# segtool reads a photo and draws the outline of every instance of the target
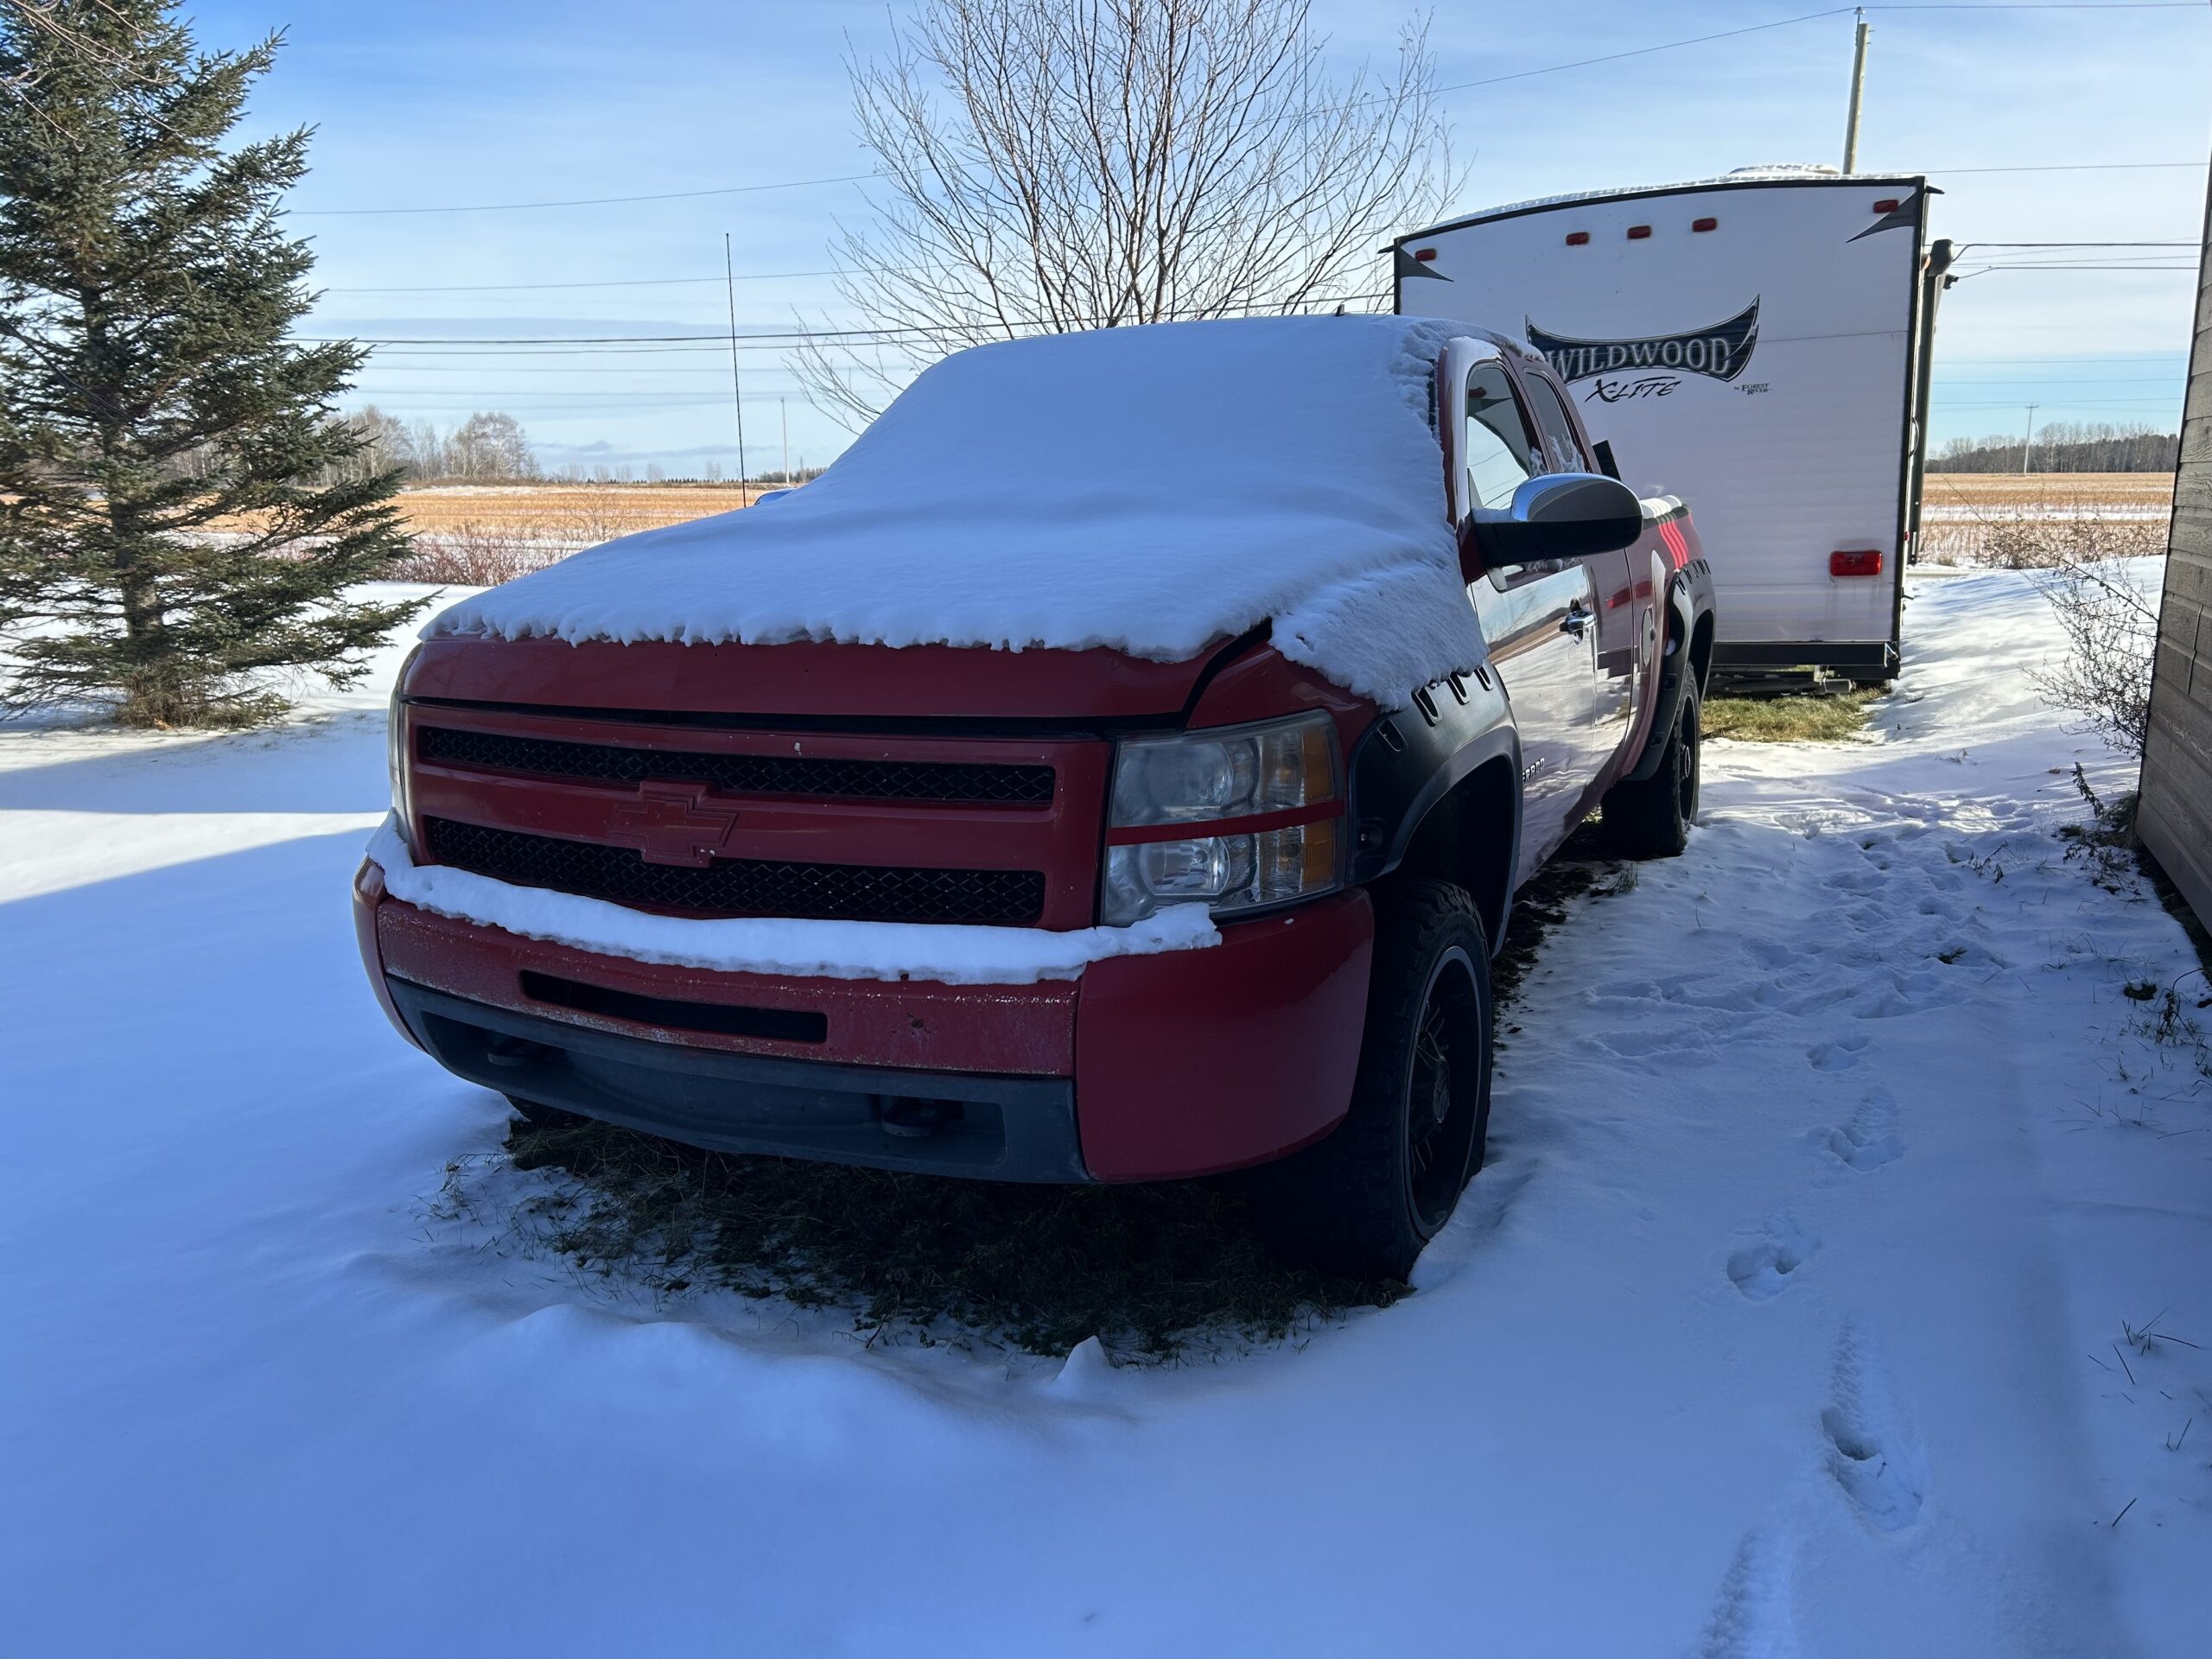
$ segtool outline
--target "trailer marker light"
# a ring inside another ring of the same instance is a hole
[[[1834,550],[1830,556],[1829,570],[1832,577],[1875,576],[1881,574],[1884,562],[1881,550]]]
[[[1647,239],[1652,236],[1652,227],[1647,224],[1629,226],[1626,233],[1629,239]]]
[[[1694,232],[1710,232],[1717,228],[1717,217],[1702,217],[1694,220],[1691,228]]]
[[[1872,208],[1875,214],[1885,214],[1897,211],[1900,205],[1899,199],[1886,198],[1876,200]]]
[[[1433,262],[1436,257],[1436,250],[1431,247],[1420,249],[1414,251],[1414,257],[1420,262]]]
[[[1590,233],[1586,231],[1577,231],[1566,233],[1565,241],[1567,245],[1576,246],[1587,245],[1591,239]]]

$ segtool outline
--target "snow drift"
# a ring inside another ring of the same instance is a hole
[[[1419,687],[1482,660],[1484,647],[1463,593],[1427,408],[1434,355],[1461,324],[1364,315],[1192,322],[1037,338],[969,349],[928,369],[823,477],[772,505],[629,536],[448,607],[424,632],[435,635],[766,645],[800,641],[1078,650],[1103,646],[1157,660],[1183,660],[1268,620],[1281,652],[1356,693],[1396,707]]]

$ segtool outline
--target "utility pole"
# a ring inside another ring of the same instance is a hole
[[[2023,459],[2021,471],[2024,475],[2031,471],[2031,463],[2034,424],[2033,416],[2038,405],[2031,404],[2027,406],[2027,435],[2024,442]]]
[[[742,408],[741,381],[740,374],[738,339],[735,323],[734,275],[729,233],[725,232],[726,284],[728,303],[729,339],[736,423],[741,505],[750,505],[745,490],[747,474]]]
[[[1853,173],[1856,168],[1866,64],[1871,27],[1866,21],[1863,8],[1856,11],[1854,60],[1849,97],[1842,170],[1847,175]]]
[[[782,444],[782,472],[784,486],[790,487],[794,481],[791,472],[786,402],[785,398],[779,397],[779,404]]]

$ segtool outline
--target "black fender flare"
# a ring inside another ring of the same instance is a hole
[[[1451,677],[1418,693],[1411,707],[1380,715],[1355,742],[1348,769],[1351,851],[1348,879],[1353,885],[1372,882],[1396,870],[1428,816],[1459,785],[1486,764],[1503,760],[1512,780],[1510,822],[1500,827],[1508,838],[1506,891],[1501,895],[1500,917],[1509,909],[1522,832],[1521,747],[1511,709],[1496,677],[1486,670]]]
[[[1709,571],[1701,557],[1675,574],[1669,582],[1665,607],[1667,623],[1661,645],[1661,678],[1652,724],[1641,755],[1621,781],[1642,783],[1656,774],[1674,728],[1683,692],[1694,671],[1690,651],[1699,618],[1713,612]]]

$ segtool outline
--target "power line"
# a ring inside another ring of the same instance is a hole
[[[399,337],[350,336],[335,337],[299,336],[303,343],[321,344],[353,343],[381,346],[531,346],[543,345],[594,346],[685,342],[720,350],[730,337],[727,334],[712,335],[469,337],[466,336]],[[735,336],[741,341],[787,341],[818,339],[914,334],[921,331],[910,328],[889,327],[831,330],[800,330],[747,334]]]
[[[1433,90],[1439,95],[1487,86],[1656,54],[1849,14],[1854,8],[1842,6],[1758,24],[1561,63],[1440,86]]]
[[[628,365],[605,367],[567,366],[543,368],[516,367],[506,370],[506,373],[569,376],[602,375],[721,375],[721,369],[682,365]],[[396,364],[391,372],[421,374],[480,374],[480,369],[462,366],[443,367],[404,362]],[[377,372],[373,363],[365,369],[365,374]],[[755,373],[772,373],[774,370],[755,370]]]
[[[288,210],[294,217],[372,216],[433,213],[496,212],[600,206],[691,199],[800,188],[863,181],[880,175],[868,174],[664,193],[583,199],[451,205]]]
[[[683,191],[588,198],[470,204],[289,210],[296,217],[377,216],[429,213],[516,211],[632,204],[862,182],[882,175],[873,173]],[[1844,14],[1852,8],[1837,8],[1761,24],[1434,88],[1438,95],[1673,50]],[[2157,0],[2159,4],[2174,3],[2174,0]]]
[[[1687,48],[1853,14],[1856,10],[1900,12],[1929,11],[2103,11],[2204,9],[2198,0],[2118,0],[2113,3],[2097,3],[2093,0],[1986,0],[1985,3],[1916,4],[1904,3],[1832,8],[1758,24],[1436,87],[1436,95],[1470,90]],[[1336,113],[1326,109],[1315,113]]]
[[[592,280],[577,282],[340,287],[321,289],[323,294],[411,294],[547,291],[638,287],[720,284],[727,280],[721,276]],[[2032,250],[2070,248],[2196,248],[2197,243],[2185,239],[2152,240],[2012,242],[1977,241],[1960,244],[1961,250],[1988,248]],[[899,270],[899,267],[857,266],[791,271],[735,274],[734,281],[792,280]],[[1956,172],[1967,169],[1929,169]]]
[[[2155,359],[2187,359],[2189,353],[2187,346],[2162,350],[2104,357],[2059,354],[2012,359],[1974,358],[1939,360],[1960,367],[2035,365],[2045,364],[2070,367],[2098,363],[2116,363],[2139,365]]]
[[[433,336],[429,337],[300,336],[301,343],[322,344],[352,343],[372,346],[432,348],[486,346],[563,348],[642,346],[690,349],[721,349],[730,341],[782,345],[822,340],[861,339],[889,343],[935,337],[938,331],[908,326],[757,332],[749,334],[599,336]],[[1216,309],[1167,313],[1155,321],[1221,316],[1224,312],[1274,312],[1279,308],[1273,302],[1257,302]],[[1382,300],[1390,296],[1378,292],[1313,298],[1300,303],[1317,308]],[[1113,326],[1118,318],[1060,319],[1090,327]]]
[[[457,349],[442,350],[419,346],[388,346],[378,345],[377,363],[425,358],[514,358],[550,356],[609,359],[664,355],[692,355],[702,350],[719,353],[727,348],[727,339],[708,335],[683,346],[585,346],[565,347],[554,343],[555,336],[541,346],[478,348],[465,345]],[[787,344],[770,343],[747,346],[741,336],[741,350],[784,352],[791,349]]]
[[[866,182],[883,175],[873,173],[670,192],[587,198],[467,204],[287,210],[296,217],[382,216],[411,214],[519,211],[645,203]],[[1436,95],[1475,89],[1675,50],[1851,14],[1859,7],[1832,8],[1770,22],[1432,88]],[[1898,3],[1865,6],[1862,10],[1896,12],[2113,11],[2204,9],[2196,0],[1986,0],[1981,3]],[[1923,169],[1962,172],[2058,170],[2021,168]],[[2148,166],[2203,165],[2193,162],[2135,164]]]
[[[2040,378],[1977,380],[1945,379],[1945,384],[1955,388],[1972,390],[1987,387],[2021,385],[2030,386],[2089,385],[2099,385],[2171,384],[2177,377],[2162,375],[2156,377],[2096,377],[2075,379],[2054,379]]]
[[[2125,170],[2149,170],[2205,168],[2208,163],[2202,160],[2167,162],[2120,162],[1930,168],[1910,169],[1927,174],[1943,174],[1950,175]]]
[[[2040,402],[2035,406],[2052,408],[2116,407],[2175,407],[2182,397],[2178,388],[2173,398],[2092,399],[2065,399]],[[1951,409],[1997,407],[2018,409],[2023,406],[2021,400],[2012,399],[1967,402],[1955,402],[1940,398],[1934,400],[1936,407]]]
[[[709,276],[556,283],[496,283],[490,284],[331,288],[321,291],[329,294],[440,293],[547,290],[724,283],[724,276]],[[763,281],[819,277],[848,274],[842,270],[826,269],[818,270],[735,274],[734,281]],[[862,273],[896,269],[889,267],[854,267],[849,270]]]
[[[411,294],[545,291],[636,287],[721,284],[727,280],[721,276],[613,279],[573,282],[388,286],[332,287],[320,291],[324,294]],[[1997,248],[2031,250],[2069,248],[2195,248],[2199,245],[2189,239],[2159,240],[2012,242],[1974,241],[1959,245],[1961,249]],[[899,270],[899,267],[857,266],[794,271],[735,274],[734,281],[791,280]]]
[[[2176,273],[2185,275],[2195,275],[2198,267],[2193,263],[2187,264],[2026,264],[1985,266],[1962,273],[1961,277],[2012,271],[2069,271],[2090,272],[2129,271]]]

